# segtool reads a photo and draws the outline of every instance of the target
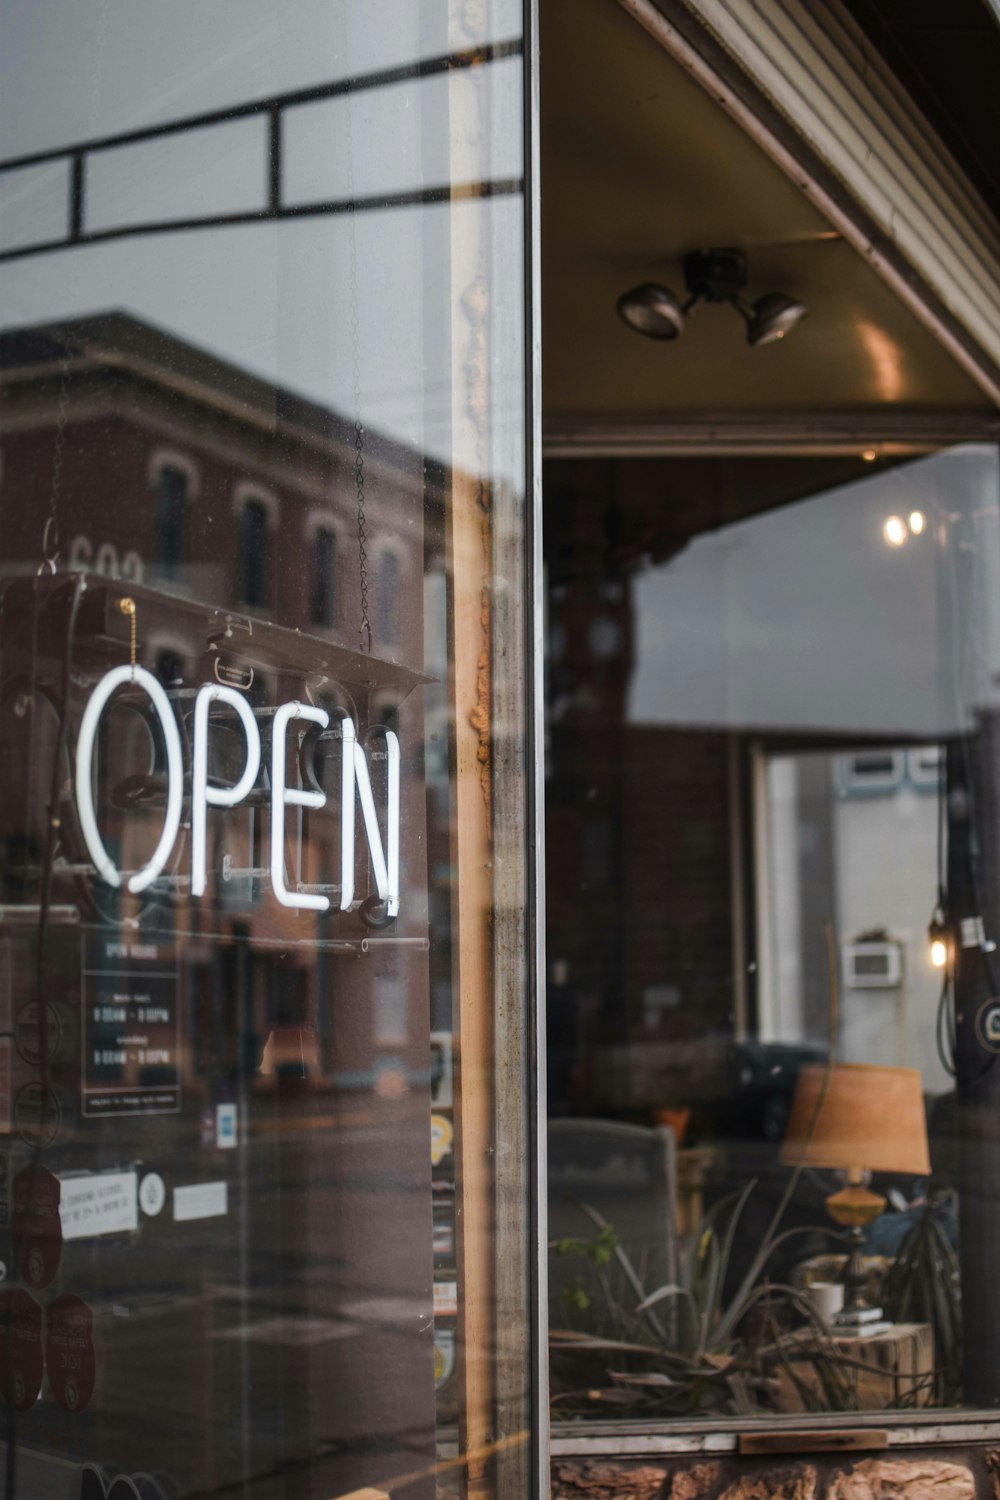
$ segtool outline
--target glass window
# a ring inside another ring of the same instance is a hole
[[[335,533],[327,527],[320,526],[314,533],[312,543],[311,616],[311,622],[328,629],[335,623],[337,591],[336,583],[337,551]]]
[[[243,501],[240,516],[239,539],[240,579],[240,598],[247,606],[260,607],[266,603],[268,566],[268,508],[262,499],[250,497]]]
[[[0,1396],[4,1401],[0,1489],[12,1497],[228,1495],[260,1500],[530,1492],[533,1374],[528,848],[532,845],[528,482],[523,8],[519,0],[464,6],[349,0],[119,6],[84,0],[64,10],[0,0],[0,446]]]
[[[188,477],[183,469],[165,462],[156,472],[155,487],[155,563],[158,572],[166,578],[176,577],[184,560],[185,534],[185,514],[188,498]]]
[[[378,627],[383,638],[390,643],[398,639],[398,606],[400,583],[400,566],[398,557],[394,552],[386,551],[380,556],[378,572]]]
[[[567,1418],[713,1421],[995,1406],[1000,1375],[990,1254],[997,1216],[998,876],[996,761],[1000,633],[1000,460],[985,442],[871,463],[858,456],[683,457],[550,464],[546,540],[551,652],[548,691],[548,847],[550,1267],[554,1412]]]

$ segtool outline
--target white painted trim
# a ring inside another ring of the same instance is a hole
[[[236,484],[233,493],[232,514],[239,516],[248,501],[256,501],[263,505],[266,511],[268,531],[275,532],[280,524],[280,502],[276,494],[268,488],[254,481],[241,481]]]
[[[171,630],[157,630],[145,637],[142,650],[142,654],[147,661],[155,665],[160,655],[166,652],[172,652],[186,661],[198,656],[201,647],[193,643],[191,639]]]
[[[391,554],[396,558],[401,570],[408,570],[410,561],[410,549],[405,541],[395,536],[390,536],[381,538],[374,549],[375,566],[387,555]]]
[[[618,2],[699,81],[872,266],[996,404],[1000,405],[1000,227],[982,206],[956,166],[842,10],[820,0],[622,0]]]
[[[317,533],[322,530],[327,530],[334,534],[339,548],[348,532],[342,519],[327,509],[319,507],[313,507],[307,513],[304,523],[304,534],[307,542],[311,542]]]
[[[154,487],[159,474],[164,468],[170,467],[178,470],[186,476],[188,484],[188,492],[186,498],[190,501],[199,499],[201,492],[201,474],[199,465],[192,459],[176,450],[167,448],[156,448],[150,457],[147,469],[147,476],[150,487]]]

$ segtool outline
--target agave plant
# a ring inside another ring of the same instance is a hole
[[[589,1269],[563,1293],[567,1306],[588,1311],[594,1330],[552,1329],[550,1337],[556,1412],[563,1415],[607,1406],[663,1415],[694,1411],[725,1411],[741,1415],[774,1409],[781,1384],[793,1387],[806,1410],[851,1409],[856,1401],[847,1365],[809,1303],[796,1288],[762,1279],[777,1248],[794,1236],[816,1231],[799,1227],[781,1231],[779,1226],[796,1181],[793,1175],[768,1230],[734,1294],[725,1296],[726,1278],[741,1218],[756,1182],[714,1206],[681,1252],[677,1281],[649,1290],[608,1223],[591,1205],[579,1203],[597,1231],[591,1240],[559,1240],[551,1246],[554,1253],[579,1257]],[[790,1331],[791,1314],[806,1328],[806,1340]]]
[[[935,1367],[931,1397],[935,1405],[953,1405],[961,1400],[962,1368],[962,1320],[960,1278],[958,1258],[946,1232],[943,1201],[931,1198],[903,1241],[885,1283],[884,1296],[887,1313],[896,1323],[930,1323],[934,1333]],[[926,1400],[928,1392],[914,1393],[915,1399]]]

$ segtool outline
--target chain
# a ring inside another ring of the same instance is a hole
[[[346,146],[350,208],[349,219],[349,265],[350,331],[353,381],[356,508],[361,617],[359,631],[361,647],[370,654],[372,649],[372,631],[369,612],[369,583],[367,549],[365,449],[365,431],[361,415],[360,335],[358,295],[355,198],[352,119],[354,98],[350,92],[347,99]]]
[[[119,598],[117,605],[120,612],[130,617],[130,662],[132,674],[132,682],[135,683],[135,678],[137,659],[137,607],[134,599],[128,596]]]

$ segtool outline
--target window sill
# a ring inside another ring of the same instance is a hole
[[[889,1449],[956,1445],[975,1442],[1000,1440],[1000,1414],[981,1411],[913,1413],[886,1411],[809,1417],[799,1413],[783,1417],[771,1416],[734,1422],[723,1428],[718,1422],[694,1421],[685,1425],[630,1422],[552,1423],[550,1449],[551,1457],[643,1456],[685,1454],[726,1454],[738,1452],[742,1433],[776,1432],[786,1425],[790,1430],[830,1431],[867,1428],[888,1434]]]

